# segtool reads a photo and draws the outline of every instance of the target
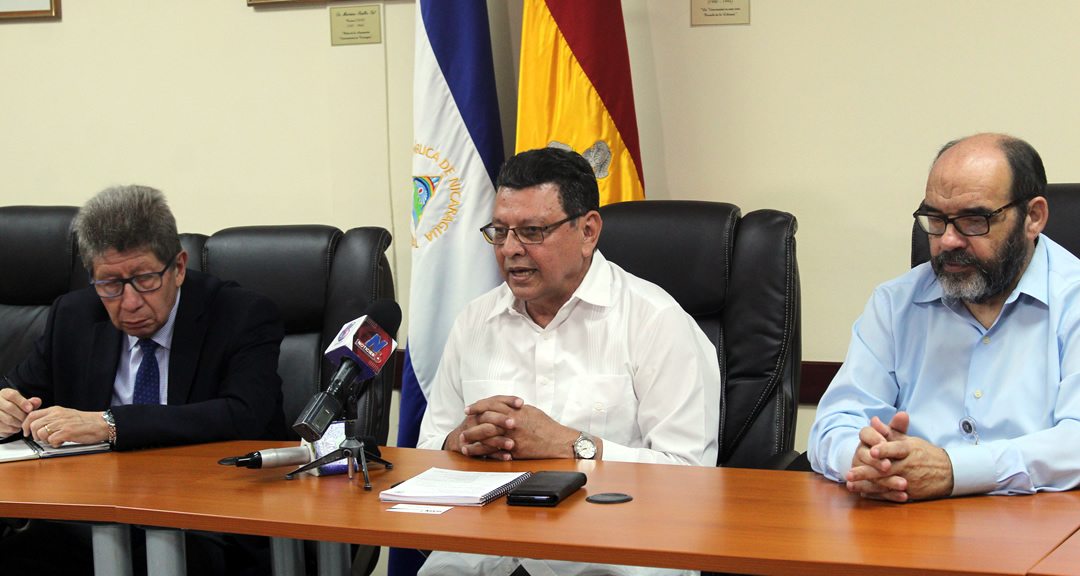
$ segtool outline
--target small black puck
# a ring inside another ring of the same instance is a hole
[[[604,504],[614,504],[628,502],[632,500],[632,496],[621,493],[600,493],[586,497],[586,501],[593,503]]]

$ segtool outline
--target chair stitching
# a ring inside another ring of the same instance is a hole
[[[747,420],[736,435],[736,439],[741,440],[751,425],[754,419],[753,415],[758,414],[761,409],[764,399],[772,394],[774,387],[779,388],[778,382],[782,377],[781,367],[786,359],[788,351],[788,342],[794,316],[792,298],[793,283],[792,256],[793,221],[789,220],[785,234],[785,275],[786,279],[785,288],[785,318],[780,351],[778,352],[773,374],[770,378],[763,393],[759,397],[751,413],[751,418]]]
[[[384,229],[380,229],[376,243],[372,250],[370,277],[373,278],[371,289],[371,300],[372,302],[380,296],[379,292],[379,288],[382,283],[382,279],[379,273],[379,268],[380,256],[392,240],[388,232]],[[369,433],[377,437],[381,436],[382,422],[375,419],[376,402],[381,399],[373,398],[366,405],[366,428]],[[373,427],[378,427],[378,430],[373,430]],[[381,401],[379,403],[379,409],[381,409]]]
[[[720,360],[721,378],[721,399],[720,422],[718,433],[718,458],[722,458],[726,455],[723,442],[727,411],[726,397],[727,393],[727,362],[726,357],[723,316],[723,310],[726,306],[727,293],[730,282],[730,275],[731,259],[733,255],[733,246],[732,231],[738,222],[737,210],[728,213],[724,242],[725,259],[724,260],[725,302],[721,309],[720,332],[718,338],[718,351]]]

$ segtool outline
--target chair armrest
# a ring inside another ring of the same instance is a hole
[[[799,468],[790,468],[790,466],[798,460],[801,455],[798,451],[792,450],[788,450],[774,455],[765,461],[760,469],[773,470],[786,470],[793,469],[797,470]]]

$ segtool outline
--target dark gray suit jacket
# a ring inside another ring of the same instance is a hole
[[[117,429],[116,450],[243,439],[262,440],[285,439],[282,384],[277,372],[278,354],[284,331],[281,316],[275,304],[258,293],[189,269],[182,287],[175,320],[172,350],[169,357],[168,405],[133,405],[112,407]],[[88,288],[60,296],[51,307],[44,335],[39,339],[30,357],[11,371],[7,376],[24,397],[40,396],[43,408],[55,405],[86,411],[103,411],[109,408],[124,334],[114,327],[93,288]]]

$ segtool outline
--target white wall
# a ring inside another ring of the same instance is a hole
[[[648,132],[645,164],[649,195],[731,201],[745,209],[776,208],[793,212],[799,219],[798,247],[803,291],[804,360],[842,361],[851,327],[874,286],[907,269],[911,215],[922,198],[927,168],[938,147],[953,138],[981,131],[1005,131],[1027,139],[1042,153],[1051,181],[1076,181],[1080,176],[1080,141],[1075,137],[1080,121],[1080,39],[1072,27],[1080,16],[1080,3],[1066,2],[951,1],[873,2],[832,0],[815,2],[753,1],[751,26],[689,28],[686,2],[647,1],[648,36],[635,42],[635,91],[639,104],[639,120]]]
[[[327,4],[254,9],[241,0],[188,0],[181,3],[138,0],[64,1],[62,22],[0,23],[0,204],[81,204],[92,194],[111,184],[142,183],[162,189],[168,196],[182,231],[211,233],[235,225],[325,223],[344,229],[364,225],[380,225],[396,232],[391,257],[402,286],[407,288],[409,253],[399,251],[409,233],[395,230],[394,211],[406,212],[410,193],[411,103],[414,3],[401,2],[385,4],[383,44],[331,47]]]
[[[1007,0],[868,2],[857,0],[755,0],[750,26],[689,27],[689,1],[624,0],[648,198],[728,200],[748,211],[768,207],[796,213],[803,292],[804,359],[842,361],[850,327],[874,286],[906,269],[911,213],[921,197],[927,165],[938,147],[951,138],[985,130],[1005,131],[1029,139],[1044,155],[1051,181],[1079,181],[1077,126],[1080,122],[1080,37],[1073,32],[1080,5],[1070,0],[1018,4]],[[392,257],[401,300],[408,302],[413,1],[385,2],[383,44],[330,47],[327,7],[348,4],[330,2],[255,9],[238,0],[189,0],[180,4],[139,0],[67,1],[60,22],[0,23],[0,204],[78,204],[108,184],[137,182],[159,187],[169,195],[182,229],[209,233],[228,226],[251,224],[326,223],[343,228],[377,224],[393,231]],[[491,2],[508,146],[512,141],[519,0],[507,3]]]

